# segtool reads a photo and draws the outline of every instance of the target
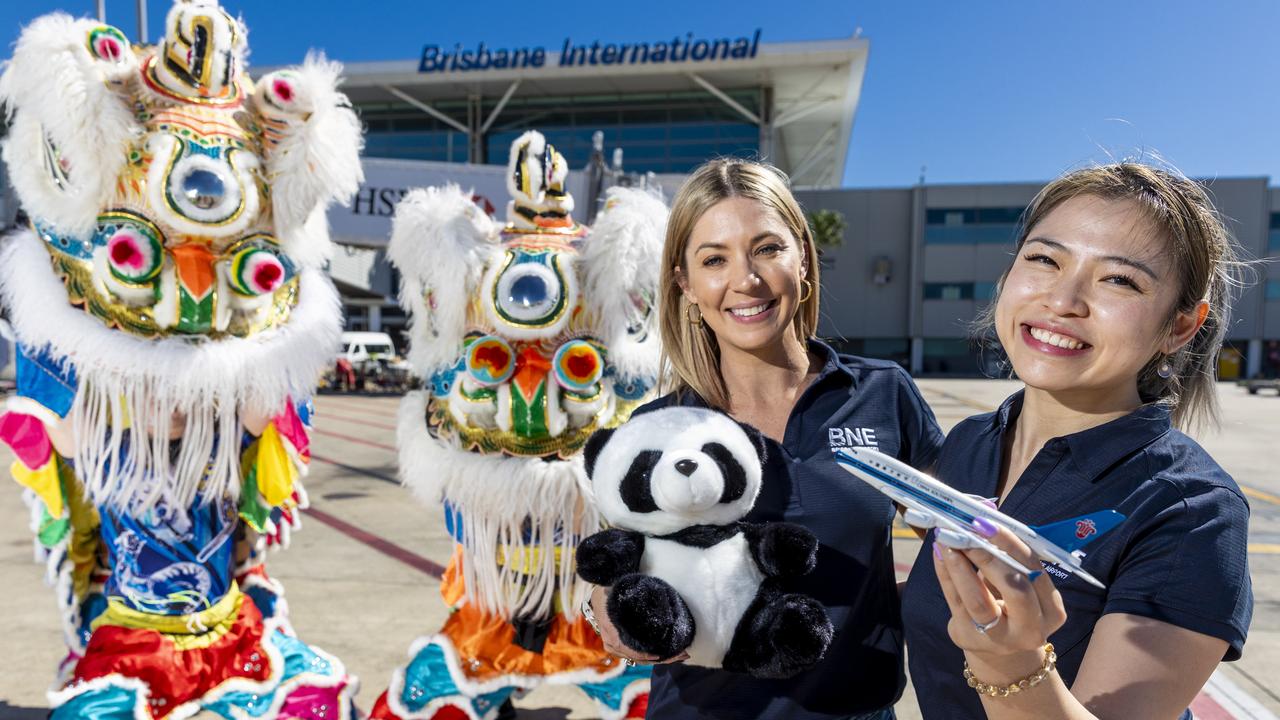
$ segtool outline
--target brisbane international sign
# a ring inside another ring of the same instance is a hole
[[[570,38],[565,39],[555,67],[578,67],[608,65],[636,65],[747,59],[757,56],[761,30],[757,28],[751,37],[709,39],[695,38],[691,32],[668,41],[631,43],[609,43],[573,44]],[[449,49],[436,45],[425,45],[418,70],[423,73],[478,71],[500,69],[540,68],[546,66],[547,54],[545,47],[490,48],[482,41],[473,48],[464,48],[460,43]]]

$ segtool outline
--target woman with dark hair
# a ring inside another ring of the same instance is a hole
[[[1248,505],[1235,481],[1182,430],[1216,420],[1214,365],[1228,323],[1234,258],[1228,233],[1202,187],[1179,175],[1140,164],[1120,163],[1072,172],[1043,189],[1026,212],[1014,259],[1002,280],[987,320],[1024,386],[995,412],[970,418],[951,430],[937,463],[939,479],[966,492],[997,499],[1001,511],[1027,524],[1043,524],[1111,508],[1127,517],[1118,527],[1088,545],[1082,568],[1107,586],[1100,589],[1050,563],[1029,579],[981,550],[949,548],[929,537],[903,591],[903,606],[913,683],[925,718],[1190,718],[1187,708],[1220,661],[1239,658],[1253,609],[1247,555]],[[979,520],[975,529],[1029,568],[1041,569],[1030,549],[1007,531]],[[1081,538],[1095,529],[1085,523],[1076,529]]]

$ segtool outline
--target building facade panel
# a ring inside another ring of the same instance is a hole
[[[923,338],[954,339],[968,339],[970,332],[970,325],[980,304],[971,299],[967,300],[958,300],[943,299],[925,302],[923,314]]]
[[[1216,207],[1228,226],[1229,231],[1246,259],[1265,257],[1267,251],[1269,216],[1269,190],[1265,178],[1215,179],[1206,183]],[[1228,338],[1240,344],[1262,335],[1265,322],[1265,287],[1260,288],[1254,283],[1238,294],[1234,307],[1233,318]]]
[[[923,279],[925,283],[962,282],[973,282],[979,273],[977,245],[931,245],[926,242],[924,249]]]
[[[832,338],[905,340],[908,336],[907,324],[910,293],[909,250],[911,200],[909,190],[883,190],[854,192],[838,191],[801,191],[796,194],[806,212],[821,209],[839,211],[846,223],[842,245],[822,250],[823,301],[820,334]]]

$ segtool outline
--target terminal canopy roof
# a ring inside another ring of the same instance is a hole
[[[694,98],[745,130],[744,148],[787,170],[796,186],[831,187],[841,184],[852,125],[859,98],[869,47],[867,39],[855,37],[838,40],[777,43],[760,42],[755,56],[680,61],[561,65],[561,46],[547,46],[542,67],[420,71],[420,59],[348,64],[343,89],[365,117],[373,135],[379,113],[411,113],[460,138],[440,160],[479,163],[505,161],[506,149],[496,147],[524,128],[540,128],[539,121],[554,123],[556,106],[593,107],[628,106],[641,117],[645,103],[679,103]],[[582,112],[571,122],[587,132],[594,116]],[[625,137],[607,143],[624,149],[631,170],[631,154]],[[461,51],[477,52],[478,46],[462,46]],[[440,50],[455,53],[459,48],[444,45]],[[676,118],[674,111],[661,117]],[[396,156],[393,149],[382,156]]]

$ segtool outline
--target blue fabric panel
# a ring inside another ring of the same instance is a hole
[[[77,380],[74,367],[64,358],[56,358],[45,349],[38,350],[19,342],[17,348],[16,377],[18,394],[36,401],[61,417],[65,417],[72,405],[76,394]]]

